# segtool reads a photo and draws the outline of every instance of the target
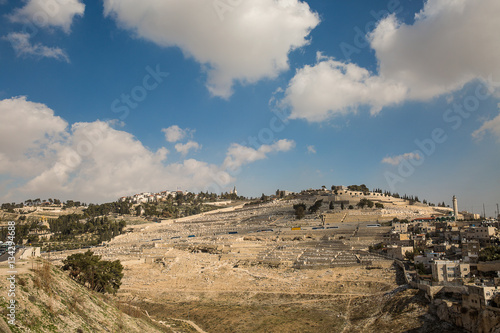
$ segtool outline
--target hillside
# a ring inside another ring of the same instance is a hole
[[[429,313],[429,303],[415,290],[405,290],[392,261],[368,252],[368,246],[381,242],[384,234],[390,230],[389,226],[369,227],[385,209],[360,209],[342,210],[336,207],[331,211],[327,200],[316,213],[309,213],[301,220],[295,218],[293,205],[304,201],[309,206],[327,196],[312,194],[290,200],[282,199],[237,206],[175,220],[132,226],[123,234],[115,238],[105,246],[93,249],[106,260],[120,260],[124,266],[124,275],[118,297],[123,301],[145,310],[156,320],[167,321],[177,318],[192,321],[207,332],[449,332],[461,332]],[[397,210],[401,217],[426,216],[432,208],[398,205]],[[52,252],[51,259],[56,264],[76,251]],[[334,217],[323,222],[321,215],[338,213],[348,217],[343,221]],[[390,220],[395,216],[392,211],[383,219]],[[359,220],[362,216],[367,218],[362,222],[349,220]]]
[[[9,298],[7,298],[7,290],[9,282],[6,278],[6,264],[0,265],[0,292],[2,296],[0,300],[1,317],[0,328],[1,332],[104,332],[172,332],[168,327],[151,321],[144,312],[132,307],[116,302],[116,298],[92,292],[70,279],[65,272],[51,265],[44,265],[39,262],[33,264],[34,269],[30,269],[33,263],[25,262],[18,265],[18,273],[16,281],[16,325],[7,327],[5,322]]]

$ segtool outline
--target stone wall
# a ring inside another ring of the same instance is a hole
[[[437,299],[432,302],[433,307],[431,307],[436,315],[442,320],[446,321],[474,333],[496,333],[500,332],[500,309],[490,307],[486,307],[479,310],[462,307],[460,304],[440,299]]]

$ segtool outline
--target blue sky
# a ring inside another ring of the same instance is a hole
[[[74,199],[98,203],[138,192],[171,189],[226,191],[235,185],[241,194],[249,196],[273,193],[277,188],[297,191],[335,184],[362,184],[450,204],[453,193],[458,196],[460,208],[480,212],[483,202],[492,216],[499,198],[500,136],[500,43],[498,37],[500,5],[494,0],[448,2],[443,0],[337,1],[206,0],[92,1],[71,0],[61,1],[28,0],[4,2],[0,7],[2,24],[0,30],[0,198],[4,201],[20,201],[31,197]],[[426,151],[417,143],[433,141]],[[462,114],[452,108],[465,104]]]

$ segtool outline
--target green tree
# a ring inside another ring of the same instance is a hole
[[[306,206],[304,203],[300,203],[293,206],[293,207],[295,211],[295,215],[297,219],[301,219],[305,216]]]
[[[405,258],[409,260],[414,260],[415,252],[413,251],[406,251],[405,254]]]
[[[482,261],[489,261],[500,260],[500,246],[490,246],[481,250],[479,254],[479,260]]]
[[[317,200],[310,208],[309,206],[309,211],[312,213],[316,213],[318,211],[321,206],[323,202],[323,200]]]
[[[415,265],[416,270],[419,275],[425,275],[426,273],[425,267],[423,263],[419,263]]]
[[[109,261],[101,260],[101,256],[95,255],[89,249],[87,252],[74,254],[63,260],[63,270],[69,270],[69,275],[78,282],[92,290],[103,293],[111,293],[115,294],[121,284],[121,280],[123,276],[123,267],[119,260],[113,261]]]
[[[366,206],[370,208],[372,208],[374,206],[374,202],[363,197],[357,205],[358,207],[363,208]]]

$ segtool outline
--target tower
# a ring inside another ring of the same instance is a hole
[[[453,197],[453,211],[455,218],[456,221],[458,218],[458,208],[457,199],[455,195]]]

